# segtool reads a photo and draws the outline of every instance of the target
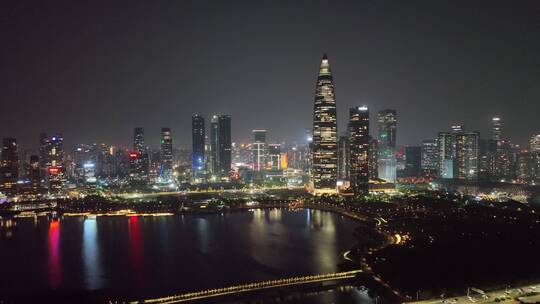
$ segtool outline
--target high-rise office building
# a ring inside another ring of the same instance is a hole
[[[313,130],[311,154],[311,176],[314,194],[331,193],[336,193],[337,173],[338,162],[337,157],[337,121],[336,104],[333,79],[328,59],[325,53],[321,62],[316,85],[313,120]]]
[[[492,118],[492,140],[493,140],[497,141],[502,140],[501,133],[502,135],[502,122],[503,124],[501,117],[497,116]]]
[[[290,148],[287,152],[288,168],[299,169],[303,169],[304,165],[304,155],[303,150],[302,148],[295,145],[295,146],[290,147]]]
[[[540,175],[538,175],[540,167],[540,153],[536,152],[525,151],[521,151],[517,153],[516,162],[515,172],[517,179],[521,182],[534,182],[536,178],[540,178]]]
[[[49,139],[48,162],[48,172],[49,188],[51,192],[57,194],[63,190],[66,179],[65,173],[64,158],[64,150],[63,141],[64,139],[61,133],[53,134]]]
[[[229,180],[231,171],[232,146],[231,139],[231,117],[228,115],[214,115],[211,120],[210,137],[211,161],[212,174],[215,180]]]
[[[280,170],[281,168],[281,145],[279,144],[269,144],[268,147],[268,152],[269,164],[270,164],[269,168],[274,171]]]
[[[350,175],[350,149],[349,138],[348,134],[339,137],[338,144],[338,181],[349,181]]]
[[[140,127],[136,127],[138,128],[134,128],[134,132],[133,147],[134,151],[139,154],[142,154],[146,152],[145,146],[144,135],[144,128]]]
[[[453,169],[454,167],[453,163],[454,159],[454,139],[452,133],[444,132],[439,132],[437,141],[438,151],[438,174],[440,178],[450,179],[454,178],[454,173]]]
[[[397,164],[396,155],[396,138],[397,116],[396,111],[391,109],[388,109],[379,111],[378,115],[379,135],[379,146],[378,173],[378,177],[392,183],[396,181],[396,168]]]
[[[533,135],[530,140],[529,142],[530,152],[536,153],[540,153],[540,134],[536,135]]]
[[[205,121],[203,117],[199,115],[193,115],[192,120],[192,174],[194,178],[200,178],[204,175],[205,171]]]
[[[40,133],[39,138],[39,153],[40,171],[41,169],[42,176],[47,176],[47,171],[49,164],[49,158],[50,142],[47,133]]]
[[[421,155],[422,147],[418,146],[405,146],[405,168],[404,172],[406,177],[419,177],[421,174]]]
[[[0,181],[1,191],[5,194],[9,196],[13,196],[17,194],[17,183],[19,176],[19,170],[18,147],[17,142],[15,138],[8,137],[3,139],[2,146],[1,162],[0,167]]]
[[[507,162],[508,155],[504,154],[504,142],[502,138],[502,119],[498,116],[496,116],[491,119],[492,125],[492,130],[491,139],[488,140],[487,145],[486,157],[485,164],[487,168],[485,170],[490,178],[499,180],[504,174],[504,167]]]
[[[173,148],[171,130],[170,128],[161,128],[161,143],[160,158],[161,164],[160,177],[163,182],[173,182]]]
[[[130,169],[130,178],[132,182],[138,185],[147,182],[148,178],[149,163],[149,159],[148,152],[145,146],[144,132],[144,128],[138,127],[134,129],[133,146],[133,150],[128,153],[129,157]],[[107,153],[102,153],[103,159],[107,159],[106,157]],[[99,166],[100,169],[103,166]]]
[[[228,180],[230,176],[231,171],[232,151],[231,125],[231,117],[228,115],[219,115],[219,151],[220,169],[222,180],[224,179]]]
[[[368,157],[369,155],[368,167],[369,165],[369,175],[370,179],[373,179],[378,178],[378,140],[370,136],[370,141]]]
[[[252,150],[253,156],[253,171],[260,171],[265,169],[267,156],[266,149],[266,130],[252,130],[253,136]]]
[[[478,143],[479,139],[479,132],[461,132],[455,136],[455,161],[454,166],[455,178],[470,180],[476,180],[478,176],[479,147]]]
[[[39,159],[38,155],[31,155],[30,157],[29,176],[31,191],[32,194],[36,195],[40,193],[41,189],[41,171],[40,166]]]
[[[369,112],[367,106],[365,106],[350,108],[349,111],[349,122],[348,126],[349,132],[350,156],[350,186],[355,194],[367,194],[369,191],[369,148],[370,144],[369,129]]]
[[[426,176],[436,176],[438,172],[438,161],[439,161],[437,140],[423,140],[421,148],[421,166],[422,174]]]
[[[451,178],[471,180],[475,180],[478,178],[480,157],[479,156],[479,132],[466,132],[461,126],[460,129],[452,127],[453,133],[444,132],[440,132],[438,138],[439,166],[439,177],[444,178]]]
[[[218,120],[218,116],[214,115],[211,120],[210,129],[210,143],[209,147],[210,153],[209,161],[210,165],[210,170],[214,179],[219,173],[219,160],[218,155],[219,157],[218,148],[218,126],[219,128]]]

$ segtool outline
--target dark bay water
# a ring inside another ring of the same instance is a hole
[[[65,217],[57,221],[45,217],[6,219],[0,219],[0,294],[39,293],[52,290],[66,292],[99,290],[111,298],[128,299],[155,297],[181,292],[228,286],[243,283],[294,276],[327,273],[339,271],[338,264],[343,261],[342,255],[354,242],[352,233],[356,225],[355,221],[333,213],[315,210],[290,211],[283,209],[272,209],[200,216],[196,215],[149,217]],[[350,303],[350,299],[363,303],[371,302],[364,293],[354,289],[310,295],[309,303]]]

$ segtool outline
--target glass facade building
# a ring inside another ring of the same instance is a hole
[[[2,149],[0,169],[0,183],[1,189],[3,193],[9,196],[13,196],[17,194],[17,184],[19,176],[19,170],[18,147],[17,142],[15,138],[8,137],[3,139],[2,144]]]
[[[348,127],[349,131],[350,159],[350,186],[355,194],[367,194],[369,191],[369,148],[370,144],[369,129],[369,112],[367,106],[365,106],[350,108],[349,111],[349,123]]]
[[[205,172],[205,121],[203,117],[199,115],[194,115],[192,118],[192,174],[194,178],[202,177]]]
[[[160,176],[162,182],[173,182],[173,148],[171,130],[170,128],[161,128],[161,144],[160,155],[161,165],[160,172],[159,176]]]
[[[379,140],[378,177],[389,182],[394,183],[396,180],[396,169],[397,165],[396,154],[396,144],[397,114],[395,110],[389,109],[379,111],[378,115],[379,135]]]
[[[421,148],[421,169],[423,174],[427,176],[436,176],[438,171],[438,145],[437,140],[423,140]]]
[[[267,156],[266,149],[266,130],[252,130],[253,136],[252,150],[253,156],[253,171],[259,171],[264,170],[266,165],[266,154]]]
[[[461,132],[455,136],[455,162],[454,166],[455,178],[467,180],[475,180],[478,178],[479,142],[479,132]]]
[[[438,135],[438,159],[439,157],[438,166],[438,173],[440,178],[444,178],[451,179],[454,177],[453,170],[454,148],[453,147],[454,143],[453,134],[446,132],[440,132]]]
[[[231,117],[228,115],[214,115],[211,120],[210,133],[211,165],[213,178],[221,180],[228,180],[230,176],[232,155],[231,134]]]
[[[350,148],[349,139],[348,135],[346,136],[340,136],[338,142],[338,181],[349,181],[350,175]]]
[[[282,161],[281,154],[281,145],[279,144],[269,144],[268,147],[269,167],[272,171],[276,171],[281,169],[281,159]]]
[[[48,167],[49,189],[52,193],[60,193],[63,189],[66,178],[65,177],[64,154],[63,138],[62,134],[59,133],[54,135],[49,138],[48,157]]]
[[[337,121],[336,104],[333,79],[328,59],[325,53],[322,59],[316,84],[313,118],[313,129],[311,153],[312,157],[311,170],[311,181],[314,194],[331,193],[336,193],[337,173],[338,162],[337,157]]]

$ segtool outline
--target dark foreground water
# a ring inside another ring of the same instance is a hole
[[[113,299],[132,299],[154,297],[189,291],[233,285],[240,283],[302,275],[327,273],[339,271],[338,264],[343,261],[342,255],[354,242],[352,234],[355,227],[354,221],[333,213],[315,210],[290,211],[283,209],[257,210],[226,214],[147,217],[65,217],[57,221],[45,217],[6,219],[0,219],[0,295],[40,294],[52,291],[68,294],[97,290]],[[366,293],[356,288],[342,288],[318,294],[308,294],[290,299],[285,302],[308,303],[371,303]]]

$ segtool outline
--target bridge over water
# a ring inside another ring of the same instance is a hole
[[[266,281],[243,284],[221,288],[211,289],[157,298],[131,302],[132,303],[156,303],[163,304],[178,303],[196,300],[199,300],[241,293],[260,290],[291,286],[329,281],[337,281],[355,278],[363,270],[351,270],[353,271],[340,272],[324,274],[286,278]]]

